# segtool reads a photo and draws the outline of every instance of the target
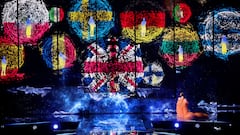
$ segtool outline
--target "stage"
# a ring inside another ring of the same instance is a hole
[[[62,115],[38,116],[19,118],[5,118],[5,122],[1,124],[1,135],[21,134],[42,135],[128,135],[132,134],[139,135],[184,135],[188,134],[221,135],[226,135],[238,132],[239,128],[239,122],[235,121],[231,121],[221,120],[222,119],[212,121],[208,120],[200,121],[195,120],[183,121],[178,121],[174,119],[168,118],[163,114],[66,114]],[[232,115],[231,119],[239,117],[239,114],[221,114],[225,116],[225,120],[228,115]]]
[[[197,134],[204,135],[231,135],[239,132],[240,120],[239,80],[240,72],[240,12],[239,5],[233,0],[127,0],[26,0],[1,0],[0,9],[1,14],[0,23],[0,118],[0,135],[14,135],[18,134],[27,135],[193,135]],[[184,93],[187,103],[185,107],[186,112],[196,112],[207,113],[209,117],[205,119],[178,121],[176,117],[180,93]]]
[[[2,103],[1,110],[1,135],[6,135],[19,133],[23,134],[40,135],[124,135],[134,134],[143,135],[184,135],[189,134],[220,135],[230,134],[238,131],[240,116],[238,105],[221,105],[214,102],[207,103],[202,100],[194,107],[203,110],[209,114],[209,119],[201,120],[197,120],[177,121],[175,109],[176,100],[170,93],[168,97],[159,89],[139,89],[136,91],[136,95],[130,95],[133,93],[118,94],[112,95],[100,93],[91,93],[84,87],[79,86],[63,87],[43,87],[21,86],[19,87],[14,87],[1,91],[1,97]],[[160,99],[156,97],[162,97]]]

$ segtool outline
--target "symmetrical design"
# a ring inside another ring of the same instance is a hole
[[[61,22],[64,18],[64,12],[63,8],[57,7],[52,7],[49,12],[50,21],[53,22],[57,23],[55,22]]]
[[[95,38],[101,38],[107,35],[109,31],[114,25],[114,19],[112,10],[110,5],[109,4],[106,0],[97,0],[99,1],[91,0],[73,0],[73,5],[68,13],[68,21],[73,32],[77,34],[77,36],[79,36],[81,40],[88,42],[92,42],[93,41],[97,39]]]
[[[144,69],[144,75],[143,80],[144,78],[144,83],[149,85],[152,86],[160,86],[161,83],[165,75],[161,64],[156,62],[152,63],[149,63]]]
[[[89,86],[92,91],[107,92],[126,92],[130,91],[131,92],[135,91],[136,86],[141,80],[143,76],[143,66],[140,47],[139,45],[133,45],[128,41],[122,40],[118,40],[115,38],[111,38],[106,45],[104,41],[97,42],[99,44],[94,43],[88,46],[88,56],[84,63],[84,82]]]

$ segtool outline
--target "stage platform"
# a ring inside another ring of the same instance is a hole
[[[194,135],[198,134],[203,135],[233,135],[232,132],[239,132],[240,126],[240,110],[238,105],[221,105],[214,102],[209,102],[209,103],[202,101],[197,104],[197,108],[205,111],[209,113],[209,119],[203,120],[177,121],[175,110],[176,99],[174,91],[170,92],[166,89],[146,88],[137,89],[135,93],[123,93],[119,94],[99,93],[92,93],[83,87],[78,86],[68,87],[56,87],[44,86],[40,87],[26,86],[22,86],[18,87],[14,87],[2,90],[0,95],[1,105],[0,109],[1,113],[0,130],[0,135],[14,135],[18,134],[27,135]]]
[[[89,113],[83,114],[55,114],[51,115],[26,117],[10,118],[5,118],[1,124],[0,133],[2,135],[13,135],[17,134],[28,135],[199,135],[233,135],[233,133],[239,133],[240,127],[239,121],[240,113],[224,113],[218,114],[218,119],[214,120],[200,120],[178,121],[175,119],[175,115],[163,114],[87,114]]]

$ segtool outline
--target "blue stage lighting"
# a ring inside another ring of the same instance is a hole
[[[174,125],[175,128],[179,128],[179,126],[180,126],[178,122],[175,122]]]
[[[58,124],[53,124],[53,126],[52,126],[54,130],[56,130],[60,127],[59,126]]]

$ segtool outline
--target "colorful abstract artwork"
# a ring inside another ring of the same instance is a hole
[[[199,21],[198,30],[205,53],[209,56],[212,54],[217,57],[223,60],[228,60],[228,56],[234,54],[239,53],[240,49],[239,43],[240,41],[240,11],[236,9],[232,8],[219,8],[208,12],[208,14],[206,15],[199,16]]]
[[[205,111],[210,115],[208,122],[212,128],[212,121],[216,122],[221,121],[222,114],[217,116],[219,109],[237,108],[240,103],[238,91],[240,87],[238,78],[240,73],[240,6],[228,0],[98,0],[0,0],[0,19],[0,98],[2,101],[0,107],[0,114],[5,120],[1,125],[0,132],[13,129],[9,126],[29,126],[25,121],[31,123],[29,134],[44,130],[41,121],[49,126],[67,121],[66,125],[59,125],[58,129],[47,128],[47,131],[64,135],[75,133],[83,135],[108,135],[126,134],[137,135],[140,130],[155,134],[168,133],[155,131],[158,127],[162,128],[161,121],[167,121],[170,131],[182,132],[181,127],[186,123],[178,123],[180,127],[174,127],[177,117],[176,102],[182,91],[187,98],[192,112],[196,110]],[[221,127],[214,127],[214,133],[226,130]],[[227,130],[236,127],[232,122],[230,127],[226,121]],[[221,105],[226,103],[235,105],[232,107]],[[199,131],[206,127],[194,127]],[[160,125],[155,128],[154,122]],[[39,114],[40,118],[32,116]]]
[[[3,79],[4,78],[6,79],[13,78],[17,79],[17,75],[21,75],[19,74],[18,73],[19,69],[23,66],[24,62],[24,56],[25,58],[24,49],[23,45],[17,45],[13,43],[4,37],[0,37],[0,55],[1,63],[0,61],[1,67],[1,73],[0,77]],[[20,78],[22,78],[21,76]]]
[[[158,86],[158,88],[161,84],[162,80],[163,80],[165,75],[161,64],[157,62],[153,62],[155,63],[149,63],[144,69],[144,75],[143,80],[144,78],[144,83],[151,86]]]
[[[42,42],[41,53],[42,51],[42,56],[48,67],[54,70],[59,70],[64,68],[68,68],[72,66],[73,66],[74,62],[76,59],[76,51],[75,46],[70,37],[66,34],[62,34],[56,33],[58,34],[53,34],[52,36],[44,38]]]
[[[63,8],[59,7],[52,7],[49,11],[49,13],[50,21],[56,23],[57,22],[61,22],[64,18],[64,12]]]
[[[177,3],[173,10],[173,16],[174,20],[180,23],[184,23],[188,22],[188,21],[192,15],[192,13],[190,7],[185,3]]]
[[[4,34],[10,38],[14,43],[18,44],[18,43],[22,44],[27,43],[33,45],[37,45],[37,42],[50,27],[49,20],[49,13],[46,7],[44,2],[40,0],[14,0],[12,1],[4,3],[4,7],[2,13],[3,14],[2,19],[4,30]]]
[[[98,38],[102,38],[106,36],[114,25],[114,15],[112,11],[112,9],[107,0],[97,0],[99,1],[91,0],[73,0],[72,2],[72,6],[68,12],[68,16],[67,19],[71,28],[71,31],[75,34],[82,40],[89,43],[94,41]]]
[[[160,4],[152,1],[140,1],[142,2],[133,3],[127,6],[124,11],[120,13],[120,20],[122,29],[122,33],[124,37],[130,38],[133,41],[137,43],[149,43],[157,39],[160,35],[165,27],[165,13],[162,9]],[[134,6],[135,7],[139,8],[139,10],[135,10]]]
[[[118,93],[125,92],[134,92],[136,88],[138,83],[142,80],[143,74],[143,64],[141,56],[141,52],[140,45],[136,45],[132,44],[129,40],[118,39],[114,38],[111,38],[107,41],[102,40],[101,42],[93,43],[88,46],[88,54],[86,59],[84,63],[84,81],[86,85],[88,85],[91,90],[97,92],[109,92],[113,93],[120,92]]]
[[[162,43],[160,47],[160,53],[161,57],[165,60],[170,67],[175,68],[183,69],[189,66],[201,55],[202,51],[199,37],[197,33],[191,24],[186,24],[188,25],[182,25],[171,27],[166,28],[164,31]]]

